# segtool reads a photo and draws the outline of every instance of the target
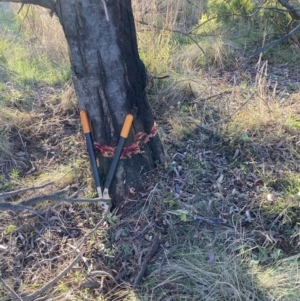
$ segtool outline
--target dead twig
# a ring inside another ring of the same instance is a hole
[[[232,113],[226,117],[222,119],[219,121],[211,123],[206,126],[209,126],[216,125],[224,122],[228,120],[245,106],[252,98],[255,93],[256,92],[253,92],[242,105],[241,105]]]
[[[48,200],[55,200],[61,196],[59,195],[61,195],[69,191],[69,186],[67,186],[67,187],[61,190],[60,190],[48,195],[39,195],[25,200],[17,203],[24,206],[32,205],[36,204],[36,203]]]
[[[194,102],[189,102],[189,104],[196,104],[200,102],[198,101],[206,101],[216,97],[220,96],[224,94],[228,94],[232,93],[232,90],[227,91],[229,90],[225,91],[223,91],[209,96],[204,98],[200,97],[193,101]]]
[[[18,190],[5,193],[0,194],[0,199],[3,199],[11,197],[18,194],[22,192],[25,192],[31,190],[36,190],[44,188],[47,186],[53,185],[54,183],[55,182],[51,182],[44,184],[44,185],[33,187],[26,188]]]
[[[26,150],[26,146],[20,133],[20,131],[18,131],[18,135],[22,144],[23,148],[27,155],[28,155]]]
[[[12,211],[17,212],[24,211],[29,210],[27,211],[35,212],[35,209],[27,206],[24,206],[16,204],[4,202],[0,202],[0,211]]]
[[[148,202],[148,201],[152,199],[154,193],[155,193],[158,183],[156,183],[155,187],[152,189],[147,197],[147,198],[141,211],[141,213],[136,222],[135,227],[135,228],[137,227],[142,215],[145,208]]]
[[[34,299],[34,301],[45,301],[52,300],[50,301],[59,300],[57,297],[50,299],[49,300],[49,295],[44,296],[39,298]]]
[[[85,235],[77,245],[76,248],[77,249],[83,244],[87,241],[88,238],[90,237],[97,231],[104,221],[106,221],[107,217],[109,213],[110,212],[106,212],[104,216],[96,225],[92,230]]]
[[[18,300],[21,301],[23,301],[23,299],[16,294],[13,289],[10,288],[0,276],[0,282],[5,290],[9,292],[11,295],[12,296]]]
[[[91,270],[91,267],[88,263],[88,262],[85,257],[82,256],[81,258],[85,265],[87,269],[88,274]],[[67,244],[68,246],[72,248],[72,249],[77,251],[78,255],[80,252],[80,250],[74,246],[68,243]]]
[[[75,264],[77,264],[82,257],[83,252],[80,252],[77,256],[63,271],[50,281],[44,286],[40,289],[33,293],[24,297],[23,298],[24,301],[29,301],[34,299],[46,291],[51,288],[75,266]]]
[[[134,283],[133,285],[135,289],[138,285],[140,285],[142,279],[146,271],[147,267],[149,263],[156,253],[158,249],[160,242],[160,238],[158,234],[154,239],[153,243],[148,254],[145,258],[143,262],[140,270],[134,281]]]
[[[79,199],[63,197],[60,196],[55,194],[51,194],[53,195],[49,195],[37,196],[33,198],[27,200],[20,203],[22,205],[26,204],[27,205],[32,205],[42,201],[51,201],[60,202],[79,203],[85,203],[87,202],[92,203],[96,203],[101,201],[102,200],[98,198],[92,199]]]
[[[192,37],[190,32],[183,32],[181,31],[168,28],[164,28],[151,24],[151,25],[148,23],[144,21],[137,20],[136,22],[141,23],[139,24],[150,26],[154,28],[159,30],[166,31],[179,34],[187,37],[194,42],[194,43],[199,49],[202,53],[205,59],[207,64],[210,82],[210,93],[212,90],[212,83],[211,66],[208,57],[206,53],[199,43],[197,42],[195,38]]]
[[[32,166],[30,170],[25,173],[27,175],[35,171],[36,169],[32,161],[30,159],[31,166]]]
[[[96,203],[102,201],[98,198],[94,199],[82,199],[70,198],[59,196],[62,194],[68,192],[69,188],[70,187],[68,187],[64,189],[48,195],[42,195],[36,196],[20,202],[0,202],[0,211],[5,211],[9,210],[17,212],[27,210],[32,211],[36,211],[32,208],[28,206],[33,205],[40,202],[47,201],[63,202],[76,203],[85,203],[87,202],[92,203]],[[29,190],[35,189],[39,189],[51,184],[53,184],[53,182],[52,182],[39,187],[28,188],[20,190],[2,194],[0,197],[0,199],[3,194],[5,199],[6,198],[15,194]]]
[[[54,260],[56,260],[69,255],[76,251],[77,250],[86,242],[88,238],[92,236],[99,228],[102,224],[107,218],[107,214],[108,216],[109,212],[106,212],[103,218],[97,223],[95,227],[84,236],[74,248],[73,250],[64,254],[54,257],[50,259],[45,259],[39,262],[39,264],[40,264],[47,261],[48,263],[49,261],[51,262]]]

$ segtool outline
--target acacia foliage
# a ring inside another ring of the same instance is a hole
[[[286,35],[296,28],[299,23],[299,19],[295,14],[300,14],[300,3],[296,0],[289,1],[285,0],[220,0],[208,0],[206,7],[199,22],[199,26],[197,30],[197,34],[204,35],[212,34],[219,36],[228,41],[232,41],[232,45],[242,45],[245,51],[248,52],[265,44],[269,43]],[[300,36],[299,32],[294,32],[292,40],[294,45],[300,46]],[[292,39],[287,39],[282,42],[289,44]]]

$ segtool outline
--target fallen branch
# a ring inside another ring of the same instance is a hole
[[[17,292],[13,292],[15,291],[9,287],[1,277],[0,278],[0,282],[5,290],[9,292],[11,295],[13,297],[20,301],[22,301],[24,300],[15,293]]]
[[[92,199],[88,199],[70,198],[59,196],[62,194],[66,192],[68,192],[69,188],[68,187],[64,189],[48,195],[41,195],[30,198],[20,202],[0,202],[0,211],[5,211],[9,210],[17,212],[28,210],[31,211],[36,211],[32,208],[28,206],[33,205],[34,205],[40,202],[47,201],[61,202],[78,203],[96,203],[101,201],[103,201],[98,198]],[[5,193],[7,194],[5,195],[10,195],[17,194],[21,192],[29,190],[42,188],[48,185],[52,184],[53,183],[49,183],[39,187],[28,188],[12,192]]]
[[[191,102],[188,103],[191,104],[196,104],[200,102],[198,101],[206,101],[216,97],[220,96],[224,94],[228,94],[232,93],[232,90],[226,90],[228,91],[223,91],[209,96],[204,98],[200,97],[195,100]]]
[[[154,76],[148,73],[147,72],[148,82],[150,80],[151,81],[153,79],[159,79],[160,80],[165,79],[171,77],[169,75],[159,76]]]
[[[85,257],[81,256],[81,260],[83,261],[86,266],[88,274],[91,270],[91,267],[88,263]],[[78,255],[80,252],[80,250],[74,246],[68,243],[67,244],[68,246],[72,248],[72,249],[77,251]]]
[[[0,194],[0,199],[3,199],[11,197],[20,193],[25,192],[31,190],[36,190],[44,188],[47,186],[53,185],[54,183],[55,182],[51,182],[47,183],[43,185],[35,187],[31,187],[18,190],[5,193]]]
[[[45,201],[68,202],[83,202],[83,199],[71,199],[64,197],[60,196],[60,195],[69,191],[69,187],[65,188],[52,194],[46,195],[42,195],[36,196],[20,202],[18,204],[25,206],[32,205],[33,205],[40,202]]]
[[[0,211],[15,211],[13,212],[28,211],[35,212],[35,209],[27,206],[24,206],[16,204],[5,202],[1,202],[0,205]]]
[[[44,286],[40,289],[33,293],[24,297],[23,298],[24,301],[30,301],[34,299],[49,289],[55,284],[71,270],[75,264],[77,264],[82,257],[83,252],[80,252],[74,260],[70,263],[68,267],[66,267],[63,271],[50,281]]]
[[[142,279],[146,271],[147,267],[149,263],[156,253],[158,249],[160,242],[160,238],[158,234],[154,239],[153,243],[150,249],[149,253],[145,258],[142,265],[140,270],[134,281],[133,287],[135,288],[140,285]]]

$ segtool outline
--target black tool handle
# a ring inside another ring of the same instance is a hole
[[[80,116],[82,125],[86,140],[88,153],[89,155],[91,165],[93,176],[98,193],[99,198],[102,198],[102,193],[100,183],[100,179],[97,166],[94,150],[93,146],[93,142],[91,134],[91,131],[86,111],[82,110],[80,112]]]
[[[110,186],[116,168],[121,154],[123,145],[125,140],[125,138],[121,137],[119,140],[118,145],[115,152],[112,163],[111,163],[108,174],[107,175],[104,187],[104,189],[108,189]]]
[[[85,136],[86,138],[87,148],[90,160],[92,171],[96,187],[100,187],[100,180],[97,165],[94,151],[92,138],[90,133],[86,133]]]
[[[120,137],[110,168],[105,181],[104,189],[108,189],[110,185],[115,172],[123,147],[125,140],[128,136],[133,120],[133,115],[129,114],[127,114],[124,121],[121,132]]]

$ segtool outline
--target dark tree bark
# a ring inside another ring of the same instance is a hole
[[[15,0],[12,2],[29,3],[40,5],[49,9],[56,13],[63,28],[68,44],[74,85],[80,109],[87,110],[93,131],[94,140],[101,145],[110,146],[116,146],[125,116],[131,112],[134,116],[134,123],[126,143],[130,145],[137,133],[150,133],[155,121],[145,93],[146,81],[146,71],[144,65],[139,57],[135,27],[131,4],[131,0],[59,0],[55,1],[47,0]],[[111,186],[110,193],[114,204],[118,205],[126,196],[130,188],[139,190],[143,187],[140,178],[141,172],[154,166],[156,162],[164,163],[164,151],[160,140],[157,134],[143,145],[142,153],[132,154],[131,158],[120,160]],[[100,174],[103,181],[111,162],[111,158],[100,155]]]

